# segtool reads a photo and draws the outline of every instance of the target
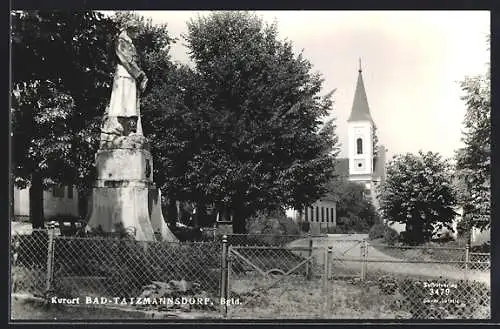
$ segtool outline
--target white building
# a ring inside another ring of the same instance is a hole
[[[43,207],[45,219],[47,220],[57,216],[78,216],[79,212],[78,201],[78,190],[72,186],[70,187],[55,187],[43,192]],[[14,187],[13,191],[14,207],[14,218],[17,220],[29,220],[30,211],[29,188],[21,189]]]

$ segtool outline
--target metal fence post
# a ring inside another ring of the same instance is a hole
[[[465,248],[465,274],[467,278],[468,276],[469,267],[470,257],[470,244],[468,243]]]
[[[333,248],[334,247],[330,246],[325,251],[325,262],[324,271],[325,269],[324,275],[323,290],[325,298],[324,307],[325,307],[324,314],[326,316],[331,308],[330,304],[331,298],[329,291],[329,285],[328,281],[330,277],[331,261],[332,260]]]
[[[221,268],[221,285],[220,298],[226,300],[227,296],[227,289],[228,267],[228,244],[227,235],[223,235],[222,244]],[[227,306],[224,306],[223,309],[224,317],[227,317]],[[224,305],[226,304],[225,302]]]
[[[360,258],[361,270],[360,279],[363,280],[364,280],[365,273],[364,272],[365,269],[364,264],[364,252],[365,246],[363,242],[360,245]]]
[[[47,292],[51,291],[51,287],[53,279],[53,275],[54,253],[54,242],[55,230],[55,226],[53,223],[49,223],[48,226],[48,232],[47,263],[47,269],[46,286],[46,290]]]
[[[232,263],[233,257],[231,253],[228,253],[227,256],[226,285],[225,294],[226,292],[225,299],[224,307],[225,317],[226,319],[230,319],[231,313],[227,311],[229,306],[227,301],[231,296],[231,275]]]
[[[366,278],[367,272],[368,254],[368,243],[365,238],[363,241],[364,249],[363,247],[364,252],[363,257],[363,276],[362,280],[365,280]]]
[[[328,281],[328,273],[329,259],[328,248],[325,248],[324,253],[324,267],[323,284],[324,292],[326,292],[326,289]]]
[[[307,280],[311,280],[312,278],[312,263],[310,258],[312,257],[313,247],[313,241],[311,233],[308,233],[309,242],[308,257],[309,259],[307,263],[307,270],[306,272]]]

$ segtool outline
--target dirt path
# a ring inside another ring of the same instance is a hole
[[[368,258],[367,271],[368,275],[373,271],[404,275],[415,275],[428,277],[437,279],[468,280],[474,280],[490,284],[490,273],[485,271],[469,271],[466,276],[465,271],[452,264],[428,263],[423,262],[419,263],[408,263],[401,259],[390,256],[373,247],[368,246]],[[319,264],[324,263],[324,247],[332,246],[334,261],[339,267],[348,269],[352,271],[360,271],[361,265],[359,261],[355,261],[360,259],[362,240],[368,238],[366,234],[360,234],[344,235],[338,234],[336,235],[328,235],[328,237],[313,238],[313,247],[319,247],[312,252]],[[293,241],[289,246],[291,247],[307,247],[309,242],[307,239]],[[299,252],[304,256],[304,252]]]

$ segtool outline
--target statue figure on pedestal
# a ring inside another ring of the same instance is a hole
[[[116,41],[115,48],[115,53],[118,61],[114,75],[112,91],[110,101],[103,118],[101,130],[101,147],[124,143],[133,140],[137,142],[144,142],[140,113],[140,95],[146,88],[148,81],[145,72],[138,66],[138,54],[132,40],[138,37],[138,22],[134,20],[129,20],[121,29]],[[121,138],[119,137],[130,137],[132,138]]]

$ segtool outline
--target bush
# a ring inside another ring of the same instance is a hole
[[[397,231],[387,226],[385,231],[384,234],[384,240],[387,244],[392,245],[396,244],[399,240],[399,235]]]
[[[456,240],[455,239],[451,233],[447,231],[443,233],[435,237],[436,238],[431,239],[431,241],[441,243],[446,243],[452,241]]]
[[[457,224],[457,235],[460,237],[467,237],[470,233],[471,229],[470,225],[470,221],[465,219],[461,219]]]
[[[277,236],[290,235],[301,235],[301,229],[299,224],[283,215],[275,214],[269,215],[264,213],[260,213],[255,216],[249,219],[247,223],[247,230],[248,234],[257,234]]]
[[[330,227],[327,229],[327,233],[332,234],[355,234],[360,232],[356,230],[351,227],[343,225],[338,225],[334,227]]]
[[[397,231],[390,227],[386,224],[381,222],[379,222],[374,225],[371,228],[368,235],[370,240],[381,239],[383,239],[385,243],[390,244],[388,245],[393,245],[399,241],[400,241],[400,235]]]
[[[387,225],[381,222],[373,225],[369,231],[369,239],[371,240],[380,239],[385,237],[385,233],[387,228]]]

